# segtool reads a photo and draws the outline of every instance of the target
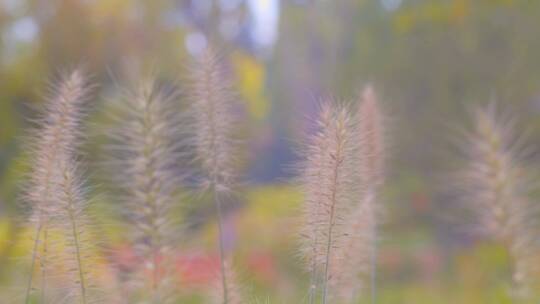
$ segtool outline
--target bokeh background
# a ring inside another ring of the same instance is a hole
[[[9,303],[6,296],[24,275],[24,263],[18,263],[28,249],[28,238],[19,222],[25,213],[17,198],[25,170],[24,135],[50,79],[63,70],[83,63],[97,85],[91,122],[105,122],[108,102],[118,96],[119,84],[152,72],[163,81],[182,85],[190,58],[197,55],[210,41],[216,42],[229,58],[246,111],[246,157],[243,168],[246,185],[240,200],[229,207],[226,226],[227,247],[234,255],[248,298],[275,303],[300,303],[306,294],[306,278],[297,255],[296,213],[303,198],[290,182],[294,175],[289,167],[297,161],[294,144],[305,129],[320,97],[330,95],[352,100],[366,83],[374,83],[389,118],[389,167],[383,202],[387,211],[381,229],[379,268],[379,303],[511,303],[508,297],[510,263],[504,248],[467,230],[460,220],[464,216],[455,203],[455,194],[448,190],[448,173],[459,165],[454,130],[467,124],[470,106],[496,100],[500,106],[516,113],[533,146],[540,141],[540,1],[520,0],[152,0],[0,0],[0,303]],[[193,294],[193,304],[218,267],[215,246],[215,225],[210,204],[183,200],[180,215],[189,228],[177,255],[177,272]],[[129,266],[133,258],[124,237],[115,201],[98,169],[103,150],[103,128],[95,128],[85,149],[95,200],[94,208],[108,235],[105,246],[117,253],[107,258]],[[539,157],[531,155],[531,168]]]

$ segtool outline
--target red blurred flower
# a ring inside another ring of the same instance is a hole
[[[185,285],[206,286],[213,283],[213,282],[220,271],[220,266],[219,257],[215,255],[210,256],[197,253],[191,253],[193,254],[184,255],[177,258],[176,263],[177,270],[181,280]]]
[[[270,284],[275,282],[278,275],[276,270],[276,266],[275,259],[272,255],[266,252],[253,252],[248,256],[247,260],[247,264],[249,268],[258,279],[265,282]]]

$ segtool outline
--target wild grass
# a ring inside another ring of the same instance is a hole
[[[377,242],[377,227],[380,214],[382,209],[379,200],[380,188],[384,182],[386,148],[384,116],[380,105],[372,85],[367,85],[363,90],[358,109],[358,126],[357,135],[360,141],[359,158],[359,187],[363,188],[363,200],[361,208],[365,209],[362,214],[366,217],[364,221],[369,223],[366,229],[364,240],[371,244],[370,253],[370,266],[371,293],[372,303],[376,303],[376,288]],[[359,262],[355,265],[351,265],[350,269],[361,269]],[[357,259],[361,259],[360,249],[358,255]]]
[[[83,137],[82,125],[89,88],[87,81],[80,70],[76,70],[68,74],[63,75],[57,84],[53,86],[51,96],[47,100],[41,115],[37,122],[37,128],[31,132],[31,147],[32,161],[28,183],[25,187],[25,201],[29,203],[31,210],[31,216],[29,220],[35,226],[35,231],[31,255],[30,270],[24,298],[26,303],[30,303],[33,291],[39,288],[40,300],[43,304],[48,297],[48,285],[51,256],[57,254],[58,248],[52,245],[49,236],[49,230],[62,224],[67,219],[71,226],[68,234],[72,241],[65,245],[67,251],[75,261],[70,271],[78,274],[78,278],[70,281],[79,287],[80,293],[75,293],[74,285],[68,289],[71,295],[78,294],[78,298],[84,303],[88,303],[86,291],[88,287],[85,266],[81,260],[83,246],[80,237],[83,232],[82,227],[82,219],[84,212],[84,199],[81,194],[83,186],[82,182],[77,176],[77,149]],[[38,265],[41,285],[34,288],[36,265]]]
[[[136,262],[123,289],[129,291],[122,303],[174,303],[179,301],[183,287],[175,275],[175,256],[183,250],[177,236],[185,232],[177,227],[174,209],[182,202],[176,192],[186,184],[185,175],[198,177],[197,191],[212,197],[218,229],[219,273],[206,300],[214,303],[233,304],[246,303],[244,287],[232,265],[232,254],[226,251],[223,223],[229,201],[239,185],[238,161],[242,146],[238,139],[239,113],[238,97],[225,60],[209,48],[197,60],[190,71],[189,93],[184,96],[159,84],[155,79],[143,80],[123,96],[116,108],[116,129],[104,129],[111,142],[107,151],[112,160],[113,185],[120,190],[116,200],[126,216],[128,240],[136,255]],[[300,251],[310,278],[307,303],[356,303],[370,295],[372,304],[377,302],[377,265],[378,229],[382,212],[381,192],[385,181],[387,156],[385,118],[373,87],[368,84],[354,103],[348,103],[328,98],[322,102],[315,121],[317,129],[305,135],[298,170],[303,196]],[[31,269],[24,293],[25,303],[111,303],[111,298],[98,296],[104,292],[95,277],[97,243],[89,218],[87,186],[79,147],[85,137],[83,124],[89,87],[86,79],[79,70],[64,76],[55,87],[31,136],[31,169],[25,189],[25,198],[31,209],[30,223],[34,234],[30,263]],[[528,149],[516,128],[517,119],[501,114],[492,104],[474,111],[471,127],[461,144],[466,156],[466,165],[457,178],[466,205],[474,211],[478,228],[505,246],[512,258],[512,294],[517,299],[525,299],[533,293],[533,278],[535,274],[536,230],[532,223],[536,211],[530,200],[535,181],[526,169]],[[184,112],[180,103],[184,98],[189,101],[189,110]],[[178,170],[196,166],[196,173]]]
[[[356,152],[353,128],[353,118],[347,108],[330,100],[322,106],[317,123],[319,129],[315,134],[311,135],[304,153],[306,157],[304,163],[301,167],[303,187],[305,197],[302,234],[303,238],[303,245],[302,252],[306,260],[312,283],[310,287],[309,301],[313,303],[317,297],[316,293],[320,291],[323,303],[327,302],[329,295],[329,283],[333,267],[331,263],[334,259],[336,247],[344,236],[342,230],[343,221],[349,205],[353,199],[354,173],[351,169],[354,161]]]
[[[525,144],[524,136],[519,135],[517,128],[517,120],[510,115],[499,113],[494,102],[485,107],[475,109],[472,119],[473,125],[465,135],[463,146],[468,164],[458,176],[459,182],[465,194],[463,198],[464,202],[469,205],[477,217],[476,228],[504,245],[509,252],[514,261],[512,278],[513,284],[511,293],[517,298],[527,298],[531,291],[531,276],[537,268],[534,264],[533,259],[536,235],[532,218],[536,213],[535,208],[530,199],[530,194],[534,187],[534,181],[531,174],[527,172],[526,161],[529,150]]]
[[[303,240],[302,253],[307,263],[307,267],[310,277],[309,303],[316,303],[319,291],[322,303],[333,302],[351,303],[357,299],[366,280],[366,274],[371,273],[372,302],[375,302],[376,228],[379,207],[377,203],[379,187],[383,184],[384,143],[382,115],[372,87],[367,85],[360,98],[355,116],[352,107],[330,100],[323,102],[316,124],[318,129],[314,134],[308,136],[306,145],[301,154],[304,160],[300,167],[302,189],[305,196],[302,234]]]
[[[159,86],[154,79],[141,81],[132,92],[126,93],[118,107],[118,128],[111,133],[112,143],[109,150],[113,160],[116,176],[115,180],[122,191],[119,199],[124,206],[125,214],[130,226],[130,236],[136,254],[141,261],[140,267],[130,279],[133,301],[144,294],[148,294],[146,301],[153,303],[168,303],[174,300],[173,294],[174,280],[171,272],[174,265],[172,258],[175,247],[175,227],[171,218],[171,211],[178,201],[175,191],[179,188],[182,176],[175,168],[179,159],[178,150],[178,119],[175,108],[178,95],[175,91],[169,92]]]
[[[224,61],[212,48],[208,48],[193,65],[191,72],[192,76],[190,94],[189,98],[191,102],[190,116],[192,120],[192,124],[188,126],[188,130],[193,130],[191,137],[191,146],[195,148],[194,159],[195,163],[199,164],[201,180],[201,189],[210,193],[213,198],[217,216],[219,235],[219,247],[223,304],[233,304],[233,294],[229,292],[232,286],[229,286],[226,262],[228,258],[225,248],[223,232],[223,207],[224,196],[231,194],[234,189],[237,179],[237,156],[239,152],[239,144],[236,133],[238,121],[235,109],[238,97],[235,92],[233,79],[227,72]]]

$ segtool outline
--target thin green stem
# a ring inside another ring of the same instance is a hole
[[[79,278],[79,282],[81,290],[81,304],[87,304],[86,289],[86,283],[81,255],[81,246],[79,236],[79,232],[77,224],[77,219],[75,213],[76,203],[76,199],[73,192],[72,185],[71,177],[68,173],[64,173],[65,190],[66,198],[66,209],[71,225],[76,258]]]
[[[328,292],[328,277],[331,251],[333,238],[333,230],[335,223],[334,217],[337,197],[339,173],[339,169],[341,162],[341,144],[338,144],[334,161],[335,162],[333,175],[330,206],[330,208],[328,234],[325,259],[326,259],[325,264],[323,287],[323,298],[322,300],[323,304],[327,304]],[[341,143],[340,139],[338,139],[338,143]]]
[[[317,262],[318,244],[319,225],[315,224],[314,228],[313,251],[310,280],[309,293],[308,298],[308,303],[311,304],[315,303],[315,298],[318,280]],[[320,198],[319,199],[317,202],[315,215],[316,219],[320,210],[322,202],[320,202]],[[321,183],[322,175],[320,169],[317,175],[317,180]],[[323,194],[319,193],[319,197]]]
[[[40,302],[43,303],[45,302],[46,294],[46,283],[47,271],[46,267],[48,250],[48,230],[47,223],[44,224],[43,248],[43,252],[42,257],[40,261],[42,279],[41,286],[41,291]]]
[[[329,270],[330,258],[332,243],[332,238],[334,222],[333,218],[334,216],[334,206],[331,207],[330,218],[331,223],[330,221],[328,232],[328,239],[326,249],[326,258],[324,275],[323,288],[323,304],[327,304],[328,288],[328,274]]]
[[[81,292],[82,303],[85,304],[87,303],[86,296],[86,283],[83,268],[80,249],[80,243],[77,226],[73,210],[73,206],[68,206],[68,211],[70,219],[72,226],[72,231],[74,239],[74,243],[76,252],[76,256],[78,267],[79,273],[79,277]]]
[[[217,215],[218,225],[219,250],[221,273],[221,277],[223,292],[223,303],[226,304],[228,303],[228,292],[226,276],[225,257],[223,225],[223,218],[221,202],[215,181],[212,187],[213,188],[212,192],[213,192],[215,206]]]
[[[42,229],[42,223],[40,219],[40,222],[36,228],[35,236],[34,239],[34,243],[32,252],[30,273],[27,284],[25,295],[25,304],[29,304],[31,291],[32,287],[33,277],[35,265],[35,262],[37,258],[37,254],[40,237],[40,236]]]

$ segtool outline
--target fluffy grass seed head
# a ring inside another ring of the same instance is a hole
[[[28,302],[33,291],[39,290],[40,296],[44,301],[49,297],[48,286],[53,280],[49,275],[51,268],[51,262],[55,254],[53,247],[53,238],[48,238],[49,226],[53,226],[50,219],[60,213],[62,207],[56,198],[62,190],[58,182],[61,178],[63,173],[61,167],[77,154],[76,150],[83,136],[82,128],[82,119],[85,115],[84,105],[87,100],[90,87],[81,70],[75,70],[70,73],[62,74],[61,79],[55,84],[51,86],[51,92],[36,123],[36,128],[30,134],[29,147],[30,155],[30,169],[27,182],[24,186],[24,201],[29,205],[31,213],[29,220],[35,225],[35,230],[31,255],[31,268],[25,295],[25,301]],[[39,271],[40,276],[36,275]]]
[[[478,217],[477,227],[506,246],[514,260],[513,280],[516,286],[516,294],[523,295],[528,293],[527,286],[533,272],[537,271],[537,267],[531,261],[535,236],[532,232],[531,215],[536,214],[535,208],[530,204],[529,195],[533,185],[530,175],[526,172],[524,161],[526,150],[523,145],[523,138],[516,133],[516,120],[511,117],[499,114],[494,103],[484,108],[478,108],[474,113],[472,130],[465,135],[466,141],[464,146],[468,164],[458,177],[458,183],[465,194],[464,199]]]
[[[301,183],[305,198],[303,208],[303,226],[301,232],[302,242],[301,253],[305,260],[309,272],[319,278],[329,260],[333,259],[327,255],[330,250],[330,256],[343,235],[341,228],[346,212],[353,199],[354,193],[354,174],[352,170],[356,149],[353,133],[353,120],[349,109],[345,106],[330,100],[322,105],[317,122],[318,129],[315,133],[308,136],[307,144],[302,152],[304,160],[300,167]]]
[[[367,188],[376,188],[382,184],[384,180],[385,146],[385,141],[384,118],[376,95],[374,89],[371,85],[367,85],[362,92],[361,101],[358,108],[358,124],[360,163],[360,168],[359,172],[361,177],[361,183]]]
[[[56,191],[51,188],[54,175],[58,174],[57,165],[71,156],[77,148],[81,140],[84,136],[81,131],[82,120],[85,115],[84,104],[88,99],[88,94],[91,87],[79,69],[62,76],[57,85],[51,86],[51,92],[37,121],[37,127],[30,135],[31,166],[29,176],[29,184],[25,185],[26,199],[33,211],[32,219],[37,220],[41,216],[53,212],[54,205],[50,199],[51,194]]]
[[[237,130],[237,117],[235,110],[238,97],[234,89],[233,77],[227,73],[224,62],[219,55],[214,52],[212,48],[208,48],[197,60],[192,69],[191,89],[190,93],[192,125],[190,127],[193,133],[192,142],[196,152],[196,161],[200,164],[204,181],[203,184],[207,187],[214,186],[219,190],[229,191],[236,180],[237,152],[238,141]]]
[[[116,170],[116,180],[122,188],[122,196],[130,226],[131,238],[137,255],[141,261],[141,268],[132,282],[137,290],[150,290],[149,300],[155,303],[168,303],[172,298],[172,268],[171,254],[175,240],[174,223],[171,218],[171,211],[176,202],[175,190],[181,181],[181,176],[176,169],[179,158],[178,123],[178,115],[175,102],[178,95],[175,91],[168,92],[157,85],[154,80],[141,82],[135,91],[126,95],[118,108],[119,126],[111,137],[114,142],[110,147],[110,151],[113,156]]]

